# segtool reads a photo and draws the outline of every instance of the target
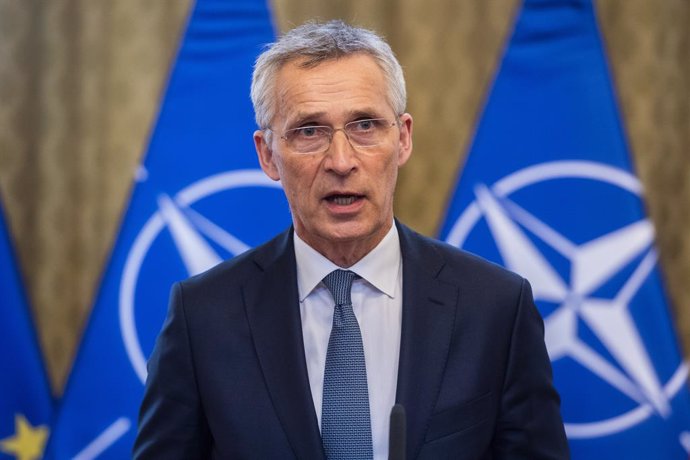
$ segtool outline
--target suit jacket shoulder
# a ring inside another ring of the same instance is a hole
[[[551,369],[543,338],[543,323],[534,304],[529,283],[520,276],[470,253],[421,235],[398,223],[403,259],[403,323],[397,400],[403,404],[408,414],[408,457],[421,459],[447,458],[450,452],[457,459],[568,459],[567,446],[559,411],[559,398],[552,385]]]
[[[292,250],[292,229],[290,228],[267,242],[219,264],[202,273],[189,278],[180,282],[185,291],[189,290],[192,298],[194,292],[203,293],[202,298],[210,291],[217,289],[224,290],[232,286],[239,286],[251,278],[260,275],[269,265],[282,259],[289,264],[290,260],[294,261],[294,254]]]
[[[492,291],[513,299],[513,304],[518,297],[526,280],[519,275],[481,257],[441,241],[420,234],[402,224],[398,223],[398,228],[400,232],[404,263],[420,264],[423,268],[443,283],[455,286],[463,293],[470,294]],[[496,301],[500,304],[505,308],[505,303]]]
[[[134,452],[136,459],[159,458],[324,458],[309,388],[302,340],[291,229],[267,243],[173,286],[168,315],[149,362],[149,375],[140,413],[140,425]]]

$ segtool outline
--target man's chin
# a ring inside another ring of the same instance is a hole
[[[334,223],[325,228],[321,238],[331,244],[348,244],[360,242],[364,243],[373,240],[382,239],[388,231],[389,227],[384,228],[384,226],[374,225],[370,223],[364,223],[360,221],[351,221],[347,222],[342,222]]]

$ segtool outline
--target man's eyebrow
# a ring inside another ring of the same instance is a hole
[[[287,126],[298,126],[306,122],[315,122],[323,118],[326,114],[326,112],[304,112],[302,113],[298,113],[288,121]]]
[[[379,111],[373,108],[365,108],[363,109],[359,109],[352,111],[348,115],[348,119],[352,120],[364,118],[377,118],[381,116]]]
[[[325,124],[324,119],[329,113],[325,111],[319,111],[315,112],[299,112],[288,119],[286,125],[288,128],[297,127],[305,123],[310,123]],[[354,120],[366,118],[378,118],[382,117],[381,111],[371,107],[366,107],[349,111],[346,116],[346,123]]]

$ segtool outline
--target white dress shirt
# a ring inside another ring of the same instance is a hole
[[[351,298],[354,312],[360,327],[364,349],[370,408],[374,459],[383,460],[388,458],[389,419],[391,408],[395,404],[402,318],[402,259],[397,228],[391,224],[391,229],[377,246],[363,258],[348,269],[362,277],[353,282]],[[332,271],[340,268],[308,245],[295,232],[294,237],[301,319],[306,360],[311,391],[319,426],[321,428],[321,411],[326,354],[333,321],[334,301],[331,294],[322,282],[323,278]]]

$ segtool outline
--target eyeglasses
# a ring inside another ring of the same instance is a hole
[[[356,149],[367,149],[383,144],[386,138],[387,131],[399,122],[383,118],[363,119],[353,121],[346,124],[341,128],[334,128],[329,126],[311,125],[286,130],[281,138],[285,140],[289,149],[296,154],[311,154],[322,153],[328,150],[336,131],[343,131],[352,147]]]

